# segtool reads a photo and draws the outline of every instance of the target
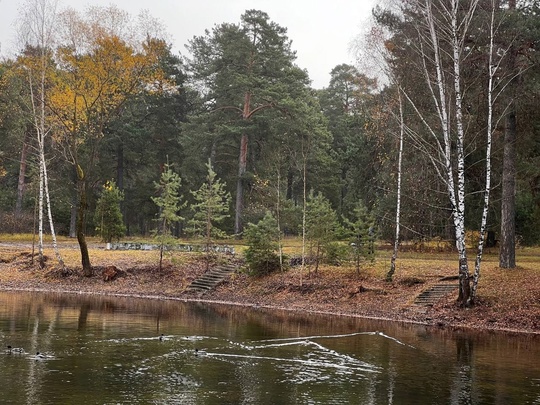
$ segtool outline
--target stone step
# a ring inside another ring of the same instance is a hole
[[[214,279],[216,280],[204,279],[200,278],[200,279],[195,280],[191,283],[194,284],[201,284],[212,285],[216,283],[217,281],[221,281],[221,278],[220,280]]]
[[[213,285],[196,284],[192,283],[189,287],[190,290],[209,290],[213,288]]]
[[[443,284],[437,284],[422,292],[416,297],[414,303],[418,305],[428,306],[433,305],[448,294],[452,292],[459,287],[457,284],[451,284],[445,283]]]
[[[193,281],[188,287],[188,291],[194,291],[205,292],[214,288],[233,272],[237,269],[234,265],[222,265],[218,267],[213,269],[212,269],[207,273],[203,275],[199,278]]]

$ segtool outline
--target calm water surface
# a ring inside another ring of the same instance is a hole
[[[430,329],[420,326],[326,316],[308,316],[285,312],[179,302],[36,293],[0,292],[0,396],[1,404],[336,404],[540,404],[540,337],[491,333],[473,334]],[[6,350],[7,346],[24,349],[24,353]]]

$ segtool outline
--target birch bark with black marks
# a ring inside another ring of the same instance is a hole
[[[399,247],[400,229],[401,192],[402,170],[403,143],[405,128],[402,97],[401,94],[401,89],[398,85],[399,120],[400,130],[399,138],[398,159],[397,175],[396,206],[395,231],[393,251],[390,264],[390,268],[386,276],[386,281],[391,282],[395,273],[397,256]]]
[[[485,185],[482,215],[480,229],[480,235],[478,243],[476,260],[475,261],[475,269],[472,279],[471,293],[467,302],[467,306],[474,304],[477,292],[486,231],[491,189],[491,158],[493,125],[493,104],[494,100],[493,93],[496,74],[499,67],[494,60],[495,13],[497,8],[495,0],[492,0],[491,4],[490,33],[490,39],[488,55],[488,67],[487,112],[488,112],[486,125],[487,129],[486,138],[487,142],[486,147],[485,180]]]
[[[426,151],[438,175],[446,185],[453,220],[458,258],[459,291],[458,302],[462,305],[469,305],[471,301],[471,283],[466,246],[465,217],[465,129],[463,119],[463,95],[461,73],[464,43],[478,4],[478,0],[463,4],[456,0],[445,2],[438,0],[425,0],[415,2],[420,18],[416,26],[421,69],[438,121],[437,125],[432,125],[410,95],[404,92],[405,97],[425,127],[432,141],[431,146],[426,146],[426,140],[416,138],[416,144],[419,149]]]
[[[45,85],[49,58],[48,53],[54,44],[54,31],[56,23],[56,15],[57,0],[28,0],[23,9],[19,33],[25,44],[34,46],[38,51],[37,59],[36,74],[38,78],[37,91],[34,91],[34,77],[33,66],[27,66],[33,124],[37,135],[39,170],[38,224],[39,236],[38,250],[40,267],[44,268],[43,241],[43,221],[44,199],[46,203],[47,213],[54,251],[58,262],[63,272],[65,271],[65,265],[58,247],[52,214],[45,155],[45,143],[46,137],[50,130],[46,123],[46,92]]]

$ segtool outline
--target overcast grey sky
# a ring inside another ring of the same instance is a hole
[[[308,70],[315,89],[327,86],[331,69],[341,63],[355,64],[354,55],[350,52],[351,44],[363,31],[376,0],[92,0],[59,0],[60,9],[67,5],[83,11],[89,4],[106,6],[112,4],[136,16],[141,10],[148,10],[151,15],[162,22],[172,37],[173,51],[186,54],[185,43],[194,36],[203,35],[205,30],[223,22],[238,23],[243,12],[248,9],[256,9],[264,11],[269,14],[271,20],[288,29],[288,36],[292,41],[292,47],[297,53],[297,65]],[[14,42],[14,23],[23,0],[0,0],[0,42],[2,55],[12,55],[15,49]]]

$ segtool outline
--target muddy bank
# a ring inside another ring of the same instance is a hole
[[[515,295],[520,301],[512,307],[507,307],[505,303],[490,299],[489,290],[479,294],[478,305],[469,309],[458,308],[455,303],[455,292],[449,293],[432,306],[421,306],[414,303],[416,297],[439,279],[430,277],[414,277],[407,273],[395,278],[394,282],[388,283],[369,274],[358,275],[350,270],[338,269],[325,269],[309,275],[298,268],[264,277],[251,277],[239,270],[215,289],[204,294],[187,291],[188,284],[205,273],[205,263],[199,259],[183,259],[182,263],[167,263],[160,272],[155,264],[149,265],[148,260],[123,254],[107,258],[95,265],[94,277],[84,277],[76,266],[69,268],[67,274],[63,273],[49,261],[45,269],[39,269],[32,265],[26,252],[12,252],[14,259],[0,261],[0,290],[29,290],[140,297],[154,299],[170,299],[186,301],[201,301],[238,305],[371,318],[424,324],[439,328],[470,328],[489,331],[495,330],[524,333],[540,334],[540,311],[536,297],[538,287],[533,287],[532,296]],[[112,263],[122,271],[111,281],[104,281],[101,272]]]

